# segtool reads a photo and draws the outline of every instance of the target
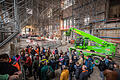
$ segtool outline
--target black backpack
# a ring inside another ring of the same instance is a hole
[[[112,70],[114,69],[114,65],[111,61],[108,66],[109,69]]]
[[[75,75],[78,80],[81,72],[81,66],[76,66]]]

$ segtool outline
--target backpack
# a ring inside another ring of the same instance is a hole
[[[111,71],[112,70],[114,69],[114,65],[111,63],[109,63],[108,67]]]
[[[103,62],[101,59],[99,66],[99,68],[102,72],[103,71],[106,69],[106,65],[104,60]]]
[[[48,68],[47,73],[46,73],[48,78],[50,79],[53,78],[53,73],[50,69],[49,65]]]
[[[81,72],[81,66],[76,66],[75,64],[75,75],[78,80]]]

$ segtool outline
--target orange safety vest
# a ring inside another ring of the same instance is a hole
[[[18,62],[15,62],[15,64],[13,63],[14,68],[15,67],[20,71],[21,70],[19,65]]]
[[[39,55],[39,49],[37,47],[37,50],[35,50],[38,55]]]
[[[81,71],[83,72],[87,72],[89,70],[84,70],[86,71]]]
[[[12,60],[10,59],[12,58],[9,58],[9,62],[10,64]]]

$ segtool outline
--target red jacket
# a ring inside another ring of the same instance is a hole
[[[26,62],[27,66],[31,66],[32,65],[32,61],[30,57],[28,57],[27,56],[25,64]]]

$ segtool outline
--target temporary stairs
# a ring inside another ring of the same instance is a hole
[[[25,26],[25,23],[29,20],[32,15],[33,14],[29,14],[29,13],[32,9],[32,5],[30,4],[32,4],[31,0],[3,0],[1,1],[0,2],[0,47],[1,47],[7,43],[12,39],[16,37],[20,32],[21,27]]]

